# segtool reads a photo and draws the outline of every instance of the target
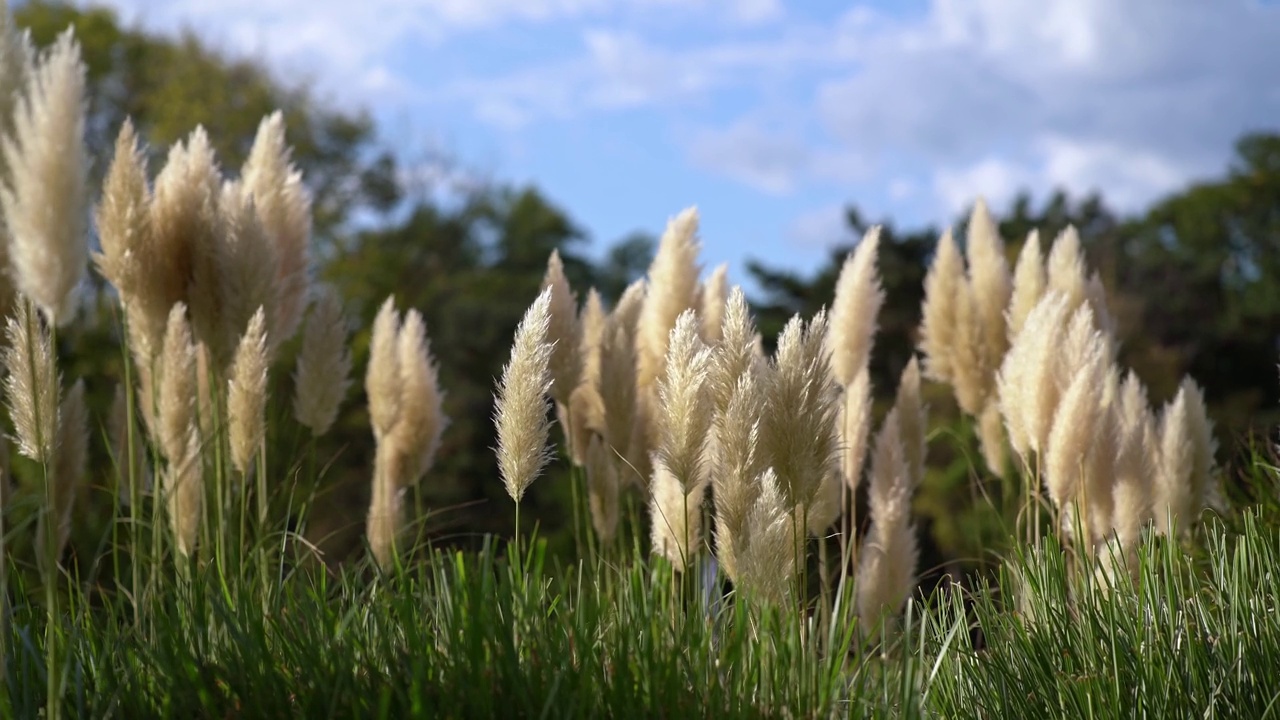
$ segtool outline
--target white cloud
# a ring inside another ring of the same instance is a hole
[[[798,246],[812,248],[827,248],[843,243],[850,243],[853,239],[847,220],[846,208],[842,203],[815,208],[802,213],[793,220],[787,233],[790,241]]]
[[[349,97],[463,114],[513,135],[536,123],[655,110],[686,140],[679,144],[694,165],[769,194],[799,193],[817,185],[855,195],[871,182],[896,203],[931,203],[940,215],[985,193],[994,202],[1026,186],[1040,193],[1060,184],[1077,193],[1097,188],[1114,204],[1133,208],[1199,174],[1219,172],[1230,143],[1245,130],[1275,125],[1280,116],[1280,91],[1272,75],[1280,62],[1280,8],[1252,0],[1043,0],[931,0],[918,15],[896,15],[857,4],[836,19],[811,16],[775,0],[336,0],[116,0],[128,17],[165,30],[188,24],[220,41],[315,76]],[[509,64],[487,63],[482,75],[466,70],[436,88],[397,74],[394,49],[464,42],[486,29],[554,25],[561,44],[538,49]]]

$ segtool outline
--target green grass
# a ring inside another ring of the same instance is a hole
[[[1151,538],[1141,551],[1139,577],[1107,593],[1082,580],[1088,568],[1052,543],[1012,558],[999,575],[964,587],[944,584],[931,598],[917,598],[887,628],[860,629],[852,619],[851,588],[837,593],[832,623],[820,620],[813,601],[783,608],[761,607],[729,593],[713,602],[693,575],[679,576],[647,554],[642,541],[625,541],[570,566],[558,565],[536,540],[522,553],[496,540],[473,554],[421,549],[396,572],[380,574],[367,564],[331,570],[283,535],[272,536],[229,565],[215,561],[179,565],[166,552],[142,570],[147,589],[134,605],[125,548],[107,546],[101,562],[59,582],[58,617],[52,635],[60,641],[61,714],[87,718],[364,717],[666,717],[976,717],[1280,717],[1280,539],[1271,469],[1257,466],[1253,505],[1222,520],[1210,518],[1184,543]],[[13,562],[3,718],[43,715],[47,698],[45,606],[38,572]]]

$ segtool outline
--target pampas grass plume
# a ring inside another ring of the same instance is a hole
[[[697,314],[690,310],[681,314],[671,334],[664,376],[659,387],[660,432],[658,453],[669,472],[676,478],[687,493],[703,478],[703,450],[713,419],[712,407],[707,398],[706,385],[713,353],[699,339]]]
[[[784,497],[792,508],[807,508],[813,504],[817,491],[837,460],[838,440],[835,429],[838,395],[830,378],[825,343],[827,324],[825,312],[820,311],[807,325],[797,316],[787,323],[779,339],[777,353],[768,373],[761,437],[762,447],[779,480]]]
[[[577,386],[581,375],[582,358],[580,354],[580,331],[577,314],[577,302],[570,288],[558,250],[553,250],[549,258],[546,272],[541,287],[550,290],[549,323],[547,334],[548,340],[554,344],[551,362],[551,374],[554,381],[551,392],[553,399],[562,406],[568,407],[570,400],[570,395]]]
[[[275,274],[274,293],[269,304],[272,309],[267,335],[277,346],[293,336],[301,320],[309,281],[308,272],[309,258],[308,249],[311,231],[311,199],[299,172],[291,162],[291,151],[286,143],[283,114],[278,110],[262,120],[241,173],[241,178],[246,192],[252,199],[257,218],[269,241],[274,262],[265,268]]]
[[[527,311],[516,331],[510,360],[504,367],[495,403],[495,421],[498,439],[497,455],[500,473],[509,495],[518,503],[529,485],[534,481],[550,458],[547,446],[550,429],[546,405],[553,381],[549,367],[554,346],[548,337],[553,289],[548,286],[539,296]]]
[[[305,324],[294,377],[294,416],[317,437],[325,434],[335,421],[340,406],[350,386],[351,358],[347,345],[347,324],[342,311],[341,300],[331,287],[322,286],[317,290]]]
[[[227,401],[229,421],[229,437],[232,464],[241,474],[247,474],[263,440],[265,429],[265,410],[268,370],[267,342],[265,312],[260,307],[253,315],[238,345],[229,380]]]
[[[400,326],[399,314],[396,310],[394,296],[390,296],[384,302],[376,316],[372,328],[369,359],[366,371],[365,384],[371,423],[376,438],[380,439],[390,432],[398,416],[400,407],[399,366],[399,357],[396,351],[396,344]]]
[[[1047,281],[1038,230],[1031,230],[1023,245],[1015,267],[1012,283],[1012,293],[1007,320],[1010,342],[1016,338],[1026,323],[1027,317],[1045,291]]]
[[[885,297],[876,267],[876,262],[881,231],[880,226],[874,226],[867,231],[854,251],[850,253],[843,264],[837,281],[826,342],[831,359],[831,368],[837,382],[844,387],[849,387],[869,360],[876,330],[876,320]]]
[[[922,323],[920,329],[920,348],[925,357],[924,371],[927,376],[939,382],[951,382],[956,373],[954,352],[957,342],[957,319],[956,310],[959,303],[966,301],[969,292],[965,276],[964,262],[956,246],[951,231],[947,229],[939,240],[934,258],[925,277],[925,298],[922,310]]]
[[[19,291],[33,301],[53,324],[64,324],[73,314],[73,293],[84,275],[88,252],[85,216],[87,197],[88,156],[84,144],[85,122],[85,69],[74,33],[69,28],[39,57],[15,109],[12,134],[3,138],[3,152],[9,176],[0,188],[0,196],[11,245],[9,249],[15,283]]]
[[[408,310],[399,333],[396,347],[402,401],[396,423],[385,439],[389,446],[406,457],[403,476],[396,478],[400,485],[411,485],[419,481],[432,465],[444,430],[449,421],[443,410],[444,394],[439,386],[438,369],[431,355],[424,322],[418,310]]]
[[[15,429],[19,453],[41,464],[52,462],[56,438],[61,377],[56,366],[56,359],[49,334],[42,325],[31,303],[22,298],[16,303],[14,315],[6,319],[6,335],[9,345],[3,350],[7,374],[5,386],[10,413]]]
[[[188,435],[196,425],[195,420],[197,403],[196,354],[184,304],[177,302],[169,312],[161,358],[161,376],[159,384],[158,423],[154,430],[162,453],[172,463],[177,461],[188,451]]]
[[[710,346],[715,346],[721,341],[724,318],[729,291],[727,263],[716,267],[702,289],[699,312],[701,320],[700,332],[703,342]]]

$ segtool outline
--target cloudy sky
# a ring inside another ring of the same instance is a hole
[[[1280,127],[1280,5],[1272,0],[880,0],[865,2],[730,0],[111,0],[126,21],[167,32],[190,26],[221,49],[265,59],[285,77],[311,79],[335,104],[368,106],[379,120],[385,139],[403,149],[408,160],[442,149],[475,171],[500,180],[535,183],[583,225],[599,247],[635,229],[660,230],[667,218],[692,203],[700,207],[707,262],[729,261],[738,278],[747,255],[795,269],[813,269],[830,245],[848,239],[840,215],[851,200],[872,216],[907,223],[944,223],[981,193],[1000,211],[1020,187],[1042,197],[1056,185],[1081,193],[1098,188],[1114,206],[1128,210],[1225,167],[1233,140],[1244,131]]]

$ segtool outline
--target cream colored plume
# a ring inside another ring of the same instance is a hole
[[[12,134],[3,137],[3,153],[8,175],[0,189],[0,200],[9,237],[12,272],[17,289],[35,303],[52,324],[64,324],[74,313],[74,293],[84,274],[88,252],[86,225],[88,157],[85,147],[85,72],[80,49],[71,29],[59,35],[51,47],[40,54],[14,109]]]
[[[924,368],[926,376],[938,382],[951,383],[955,377],[956,369],[955,349],[958,343],[957,330],[958,323],[957,310],[962,304],[971,302],[963,261],[950,230],[946,230],[938,242],[936,252],[925,279],[925,298],[922,310],[922,323],[920,329],[920,348],[925,358]]]
[[[253,206],[253,199],[239,183],[229,182],[223,185],[219,201],[220,269],[219,304],[221,308],[223,329],[228,347],[237,347],[242,332],[256,312],[262,312],[264,317],[268,357],[274,357],[276,348],[287,338],[275,338],[269,333],[280,324],[276,319],[278,286],[275,269],[278,261],[276,249],[268,239]]]
[[[5,387],[10,413],[14,426],[19,453],[43,465],[53,462],[56,439],[61,378],[56,365],[56,356],[48,333],[31,303],[20,298],[15,307],[14,315],[6,319],[6,336],[9,344],[3,350],[6,369]]]
[[[1026,324],[1003,361],[997,380],[1000,407],[1013,449],[1029,465],[1031,453],[1044,451],[1062,390],[1057,377],[1059,344],[1068,315],[1068,298],[1060,293],[1048,291],[1028,316]]]
[[[1083,482],[1088,466],[1088,456],[1098,439],[1103,409],[1101,393],[1107,368],[1100,338],[1077,367],[1064,391],[1053,420],[1045,454],[1045,484],[1050,497],[1061,510],[1074,500]]]
[[[915,490],[902,440],[902,426],[896,406],[887,416],[876,440],[872,463],[869,497],[872,526],[863,542],[856,583],[858,615],[861,621],[868,629],[886,615],[892,615],[899,611],[913,589],[918,550],[910,521],[912,496]]]
[[[657,453],[665,466],[687,493],[704,479],[703,451],[713,419],[712,405],[707,390],[708,373],[712,360],[712,351],[699,339],[699,321],[696,312],[687,311],[681,314],[671,334],[664,374],[658,389],[659,432]]]
[[[25,87],[35,61],[35,53],[30,41],[30,33],[18,32],[9,14],[6,3],[0,6],[0,83],[0,87],[13,89]],[[9,317],[14,303],[14,290],[11,274],[10,245],[12,241],[9,235],[7,224],[0,215],[0,317]],[[20,92],[2,92],[0,96],[0,138],[12,136],[14,131],[14,109],[20,97]],[[9,185],[12,181],[12,176],[4,157],[4,153],[0,151],[0,185]],[[0,214],[4,204],[0,203]]]
[[[397,340],[400,329],[399,313],[395,310],[395,296],[390,296],[384,302],[376,316],[372,328],[369,359],[366,371],[365,384],[371,423],[376,439],[380,439],[390,432],[398,416],[401,403],[399,359],[397,352]]]
[[[885,298],[876,266],[881,227],[875,226],[868,230],[854,251],[850,253],[843,264],[837,281],[826,341],[834,377],[841,386],[848,388],[867,364],[871,355],[879,312]]]
[[[113,159],[104,181],[103,197],[95,215],[101,252],[94,254],[94,260],[102,275],[117,288],[126,313],[131,345],[139,364],[148,365],[161,346],[169,307],[156,292],[158,285],[151,280],[152,273],[157,272],[149,212],[150,197],[143,153],[139,148],[131,121],[126,118],[116,139]]]
[[[424,320],[418,311],[412,309],[407,312],[396,341],[401,403],[395,423],[384,439],[384,444],[393,451],[403,456],[403,474],[396,478],[398,483],[405,486],[417,483],[433,464],[448,419],[443,411],[444,394],[439,386],[438,369],[432,357]]]
[[[188,556],[194,551],[202,517],[204,490],[198,430],[193,426],[187,434],[183,451],[171,458],[164,474],[162,487],[171,528],[174,534],[176,550],[183,556]]]
[[[1160,427],[1160,462],[1157,474],[1155,515],[1156,527],[1163,534],[1186,534],[1197,521],[1214,491],[1211,477],[1216,444],[1212,434],[1212,426],[1207,416],[1202,391],[1190,377],[1184,379],[1175,397],[1163,411]]]
[[[1086,301],[1087,293],[1087,271],[1081,248],[1079,235],[1074,226],[1068,226],[1055,239],[1047,260],[1047,281],[1049,290],[1061,293],[1067,297],[1069,310],[1073,311]]]
[[[844,482],[850,492],[856,492],[860,483],[866,455],[867,443],[871,429],[872,391],[869,370],[864,367],[856,376],[852,384],[845,388],[840,405],[839,419],[840,425],[840,445],[842,457],[841,464]]]
[[[727,263],[716,267],[702,289],[699,314],[701,319],[700,331],[703,342],[711,346],[719,344],[722,334],[724,318],[729,291]]]
[[[689,568],[702,543],[701,506],[706,487],[706,483],[698,483],[686,491],[678,478],[670,472],[661,458],[655,454],[653,461],[653,477],[651,483],[650,515],[652,548],[654,553],[666,558],[678,572]]]
[[[158,423],[154,430],[161,452],[171,464],[179,461],[189,450],[188,436],[196,427],[197,395],[196,349],[193,343],[184,303],[174,304],[169,314],[160,363],[161,375],[159,382]]]
[[[720,342],[715,351],[709,375],[709,389],[713,408],[716,413],[725,413],[740,377],[749,371],[755,362],[754,347],[756,330],[742,289],[735,286],[731,291],[726,305]]]
[[[806,512],[814,503],[823,479],[834,470],[838,451],[835,421],[838,399],[837,389],[830,378],[825,342],[827,321],[825,313],[821,311],[806,325],[797,315],[786,325],[778,341],[777,354],[770,366],[765,384],[766,410],[762,418],[761,444],[770,465],[777,475],[783,495],[790,507]]]
[[[619,517],[619,482],[617,468],[610,451],[599,434],[591,432],[587,447],[585,467],[587,479],[588,502],[594,529],[600,540],[606,543],[612,541],[616,534]]]
[[[498,439],[497,455],[500,472],[509,495],[518,503],[529,485],[534,481],[550,458],[547,446],[550,429],[546,408],[547,398],[553,383],[550,366],[554,346],[549,339],[550,311],[553,289],[546,288],[529,308],[516,331],[510,360],[504,367],[495,403],[495,422]]]
[[[550,289],[550,295],[548,338],[554,345],[551,362],[551,373],[554,381],[551,392],[553,399],[562,406],[569,406],[570,395],[577,386],[581,375],[580,336],[577,313],[577,302],[570,288],[558,250],[553,250],[548,261],[547,270],[542,283],[542,289]]]
[[[1125,377],[1119,396],[1118,441],[1115,482],[1113,497],[1114,507],[1113,526],[1120,543],[1126,550],[1136,547],[1140,539],[1142,527],[1152,518],[1154,468],[1151,464],[1148,447],[1157,440],[1146,391],[1135,373],[1131,370]]]
[[[309,248],[311,229],[311,198],[300,173],[291,162],[291,150],[286,144],[283,114],[278,110],[262,120],[241,173],[244,189],[250,196],[259,222],[270,242],[274,263],[269,267],[275,277],[268,336],[276,346],[291,338],[296,331],[303,313],[309,280]]]
[[[232,465],[242,474],[247,474],[265,436],[265,413],[268,371],[266,315],[260,307],[250,319],[238,345],[231,370],[227,396],[229,439]]]
[[[318,286],[307,317],[294,376],[294,415],[299,422],[310,429],[313,436],[323,435],[334,423],[340,406],[350,386],[351,356],[347,346],[348,326],[342,310],[341,301],[334,289],[328,286]]]
[[[579,383],[570,396],[567,416],[559,419],[570,432],[570,443],[571,459],[575,465],[584,466],[591,433],[603,434],[605,430],[604,403],[601,393],[601,346],[606,330],[607,316],[600,296],[596,288],[591,288],[578,317],[579,335],[579,356],[582,362]],[[560,405],[557,412],[563,412],[566,408]]]
[[[1007,318],[1009,338],[1011,342],[1016,339],[1026,322],[1027,317],[1045,292],[1047,281],[1040,243],[1038,230],[1031,230],[1019,254],[1012,281],[1012,294]]]
[[[1010,302],[1012,288],[1004,242],[984,200],[979,198],[972,211],[967,231],[966,251],[968,266],[968,279],[981,330],[981,374],[988,392],[996,370],[1009,345],[1007,325],[1005,314]]]
[[[229,361],[234,347],[223,312],[225,246],[220,233],[219,204],[222,188],[221,174],[206,132],[198,126],[184,142],[172,146],[166,164],[156,178],[151,216],[159,267],[155,281],[160,295],[168,300],[168,307],[181,300],[187,304],[194,335],[208,348],[217,369],[221,371]]]
[[[798,556],[793,519],[772,469],[766,469],[757,477],[749,481],[758,491],[746,517],[744,531],[735,536],[736,576],[733,581],[750,599],[781,605],[792,596]]]
[[[650,409],[655,399],[656,385],[664,370],[670,333],[680,313],[692,308],[701,270],[697,260],[701,245],[697,238],[698,215],[695,207],[683,211],[668,222],[648,274],[648,289],[638,315],[636,331],[638,396],[644,407],[642,411],[647,416],[646,443],[651,443],[656,433],[655,419]]]
[[[717,457],[710,473],[714,485],[713,492],[717,554],[722,568],[731,580],[737,581],[735,549],[750,539],[743,536],[749,533],[750,515],[761,490],[757,480],[767,467],[760,445],[761,414],[764,408],[763,390],[756,372],[746,371],[737,379],[725,410],[716,414]],[[776,484],[776,476],[770,476]]]

